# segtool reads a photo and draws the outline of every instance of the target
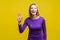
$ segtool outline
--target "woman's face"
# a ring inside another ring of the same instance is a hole
[[[32,5],[30,10],[32,15],[36,15],[37,11],[37,6],[36,5]]]

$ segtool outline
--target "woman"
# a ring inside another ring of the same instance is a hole
[[[17,20],[18,18],[18,25],[20,33],[22,33],[25,29],[27,25],[29,29],[29,31],[28,40],[46,40],[46,27],[44,18],[40,16],[39,15],[38,9],[36,4],[31,4],[29,8],[29,13],[30,17],[26,18],[23,25],[21,25],[21,21],[22,19],[20,15],[19,14]]]

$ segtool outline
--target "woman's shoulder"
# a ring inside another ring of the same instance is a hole
[[[27,21],[31,18],[29,17],[28,17],[24,20]]]
[[[30,19],[30,17],[27,17],[26,20]]]
[[[45,18],[41,16],[39,17],[43,20],[45,20]]]

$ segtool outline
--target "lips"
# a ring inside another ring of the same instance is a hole
[[[35,13],[35,11],[32,11],[32,13]]]

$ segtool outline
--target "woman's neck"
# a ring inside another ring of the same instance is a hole
[[[31,17],[33,20],[39,18],[39,16],[35,15],[34,15]]]

